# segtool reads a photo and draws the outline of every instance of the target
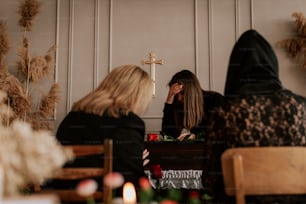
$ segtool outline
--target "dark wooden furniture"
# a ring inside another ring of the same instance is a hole
[[[146,169],[149,169],[151,164],[160,164],[163,170],[184,170],[188,169],[199,170],[204,170],[204,163],[206,158],[206,152],[205,143],[202,141],[168,141],[164,142],[164,141],[159,142],[153,141],[151,142],[146,142],[146,147],[150,153],[149,160],[150,158],[150,165],[146,165]]]
[[[82,157],[94,155],[103,155],[103,160],[100,162],[103,163],[103,167],[89,167],[91,168],[86,167],[82,168],[78,167],[66,167],[62,169],[59,173],[55,175],[52,179],[71,181],[76,180],[80,180],[96,177],[101,177],[102,183],[103,183],[103,176],[111,172],[112,172],[113,162],[113,143],[111,139],[105,139],[104,144],[98,145],[78,145],[64,146],[72,149],[76,158],[78,157]],[[49,193],[54,194],[58,196],[62,202],[85,202],[86,198],[80,196],[76,193],[75,189],[42,189],[36,188],[38,193]],[[105,203],[109,203],[112,197],[112,190],[108,187],[104,185],[102,191],[97,191],[94,195],[94,199],[97,201],[102,201]]]

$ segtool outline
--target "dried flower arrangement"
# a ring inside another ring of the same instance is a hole
[[[18,195],[28,184],[41,183],[48,179],[68,161],[73,159],[73,154],[71,150],[63,147],[49,131],[45,130],[33,130],[29,123],[17,119],[13,121],[9,127],[0,123],[0,165],[3,169],[4,182],[3,189],[3,195],[5,196]],[[3,103],[6,99],[6,93],[0,90],[0,119],[5,122],[10,119],[11,108]]]
[[[17,76],[15,76],[9,72],[4,60],[5,56],[10,49],[10,45],[6,25],[4,21],[0,20],[0,84],[1,90],[7,92],[8,98],[6,104],[12,108],[14,115],[9,122],[10,123],[16,119],[20,119],[29,122],[35,130],[44,129],[50,130],[54,129],[49,119],[54,112],[56,103],[59,101],[59,85],[56,83],[53,84],[47,94],[43,93],[38,87],[38,83],[43,79],[49,76],[53,72],[54,66],[54,60],[56,48],[54,45],[42,56],[30,56],[29,41],[27,35],[28,32],[32,30],[33,20],[40,10],[41,4],[38,0],[22,0],[17,13],[20,15],[19,25],[22,29],[23,35],[22,40],[22,44],[18,52],[18,59],[16,63]],[[35,94],[40,94],[38,102],[33,99]]]
[[[289,55],[289,56],[295,60],[303,62],[302,63],[302,67],[306,69],[306,19],[303,14],[299,12],[295,12],[291,15],[295,18],[296,32],[297,32],[296,36],[288,39],[282,40],[276,44],[280,47],[285,48]]]

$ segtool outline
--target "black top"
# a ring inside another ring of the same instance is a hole
[[[144,143],[145,125],[142,119],[130,112],[127,116],[122,116],[118,118],[90,114],[83,112],[70,112],[61,123],[58,129],[56,136],[62,145],[83,144],[102,144],[105,138],[109,138],[113,139],[113,172],[120,172],[125,177],[125,182],[130,181],[137,187],[139,178],[145,175],[143,166],[142,155],[144,148]],[[68,163],[67,166],[100,166],[104,164],[101,161],[101,157],[94,157],[90,158],[86,157],[87,158],[76,160],[72,163]]]
[[[278,76],[278,70],[277,61],[274,52],[268,42],[253,29],[244,33],[238,41],[235,46],[232,53],[229,67],[225,92],[225,105],[221,108],[212,113],[212,118],[208,134],[208,138],[206,171],[202,174],[204,188],[217,199],[223,200],[228,198],[224,194],[224,190],[220,158],[222,153],[228,148],[234,147],[257,146],[306,146],[306,98],[298,95],[289,90],[283,89]],[[253,203],[271,203],[275,202],[284,203],[294,203],[292,201],[301,199],[305,201],[303,197],[281,196],[255,196],[250,198],[257,201]],[[225,201],[225,203],[230,203],[230,201]]]
[[[213,108],[218,107],[223,104],[223,96],[220,94],[216,92],[210,91],[203,91],[204,105],[203,103],[204,111],[204,117],[200,124],[196,127],[194,127],[189,131],[194,134],[205,134],[210,116],[211,112]],[[171,136],[176,138],[180,135],[180,131],[176,126],[176,124],[174,116],[174,110],[175,106],[172,104],[165,103],[164,105],[162,123],[162,130],[166,135]],[[184,109],[183,108],[183,104],[179,109],[178,111],[181,118],[183,118]]]

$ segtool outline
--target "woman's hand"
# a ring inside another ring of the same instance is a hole
[[[149,156],[149,152],[146,148],[143,152],[142,156],[143,162],[143,166],[146,166],[149,162],[150,160],[146,158]]]
[[[174,97],[177,94],[183,90],[183,85],[182,85],[178,83],[175,83],[171,85],[169,89],[167,98],[166,103],[171,104],[173,103]]]
[[[192,140],[196,138],[195,135],[196,134],[190,133],[184,133],[180,134],[181,135],[177,138],[179,141],[183,141],[185,138],[186,136],[188,140]]]

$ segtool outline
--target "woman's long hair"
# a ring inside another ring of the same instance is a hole
[[[169,83],[169,87],[170,86],[175,83],[183,84],[184,96],[184,109],[183,118],[180,118],[179,113],[177,112],[179,104],[176,96],[174,100],[174,105],[177,106],[174,111],[175,115],[176,125],[179,130],[183,130],[181,129],[184,128],[190,129],[199,125],[202,120],[204,116],[204,105],[203,92],[200,84],[197,78],[191,71],[187,70],[182,70],[174,75]]]
[[[72,108],[73,111],[82,111],[93,114],[100,115],[106,114],[115,117],[119,117],[120,113],[126,115],[130,112],[133,112],[138,115],[141,115],[145,112],[148,105],[152,98],[153,86],[152,81],[147,72],[135,65],[123,65],[113,69],[105,78],[97,88],[93,91],[74,104]]]

